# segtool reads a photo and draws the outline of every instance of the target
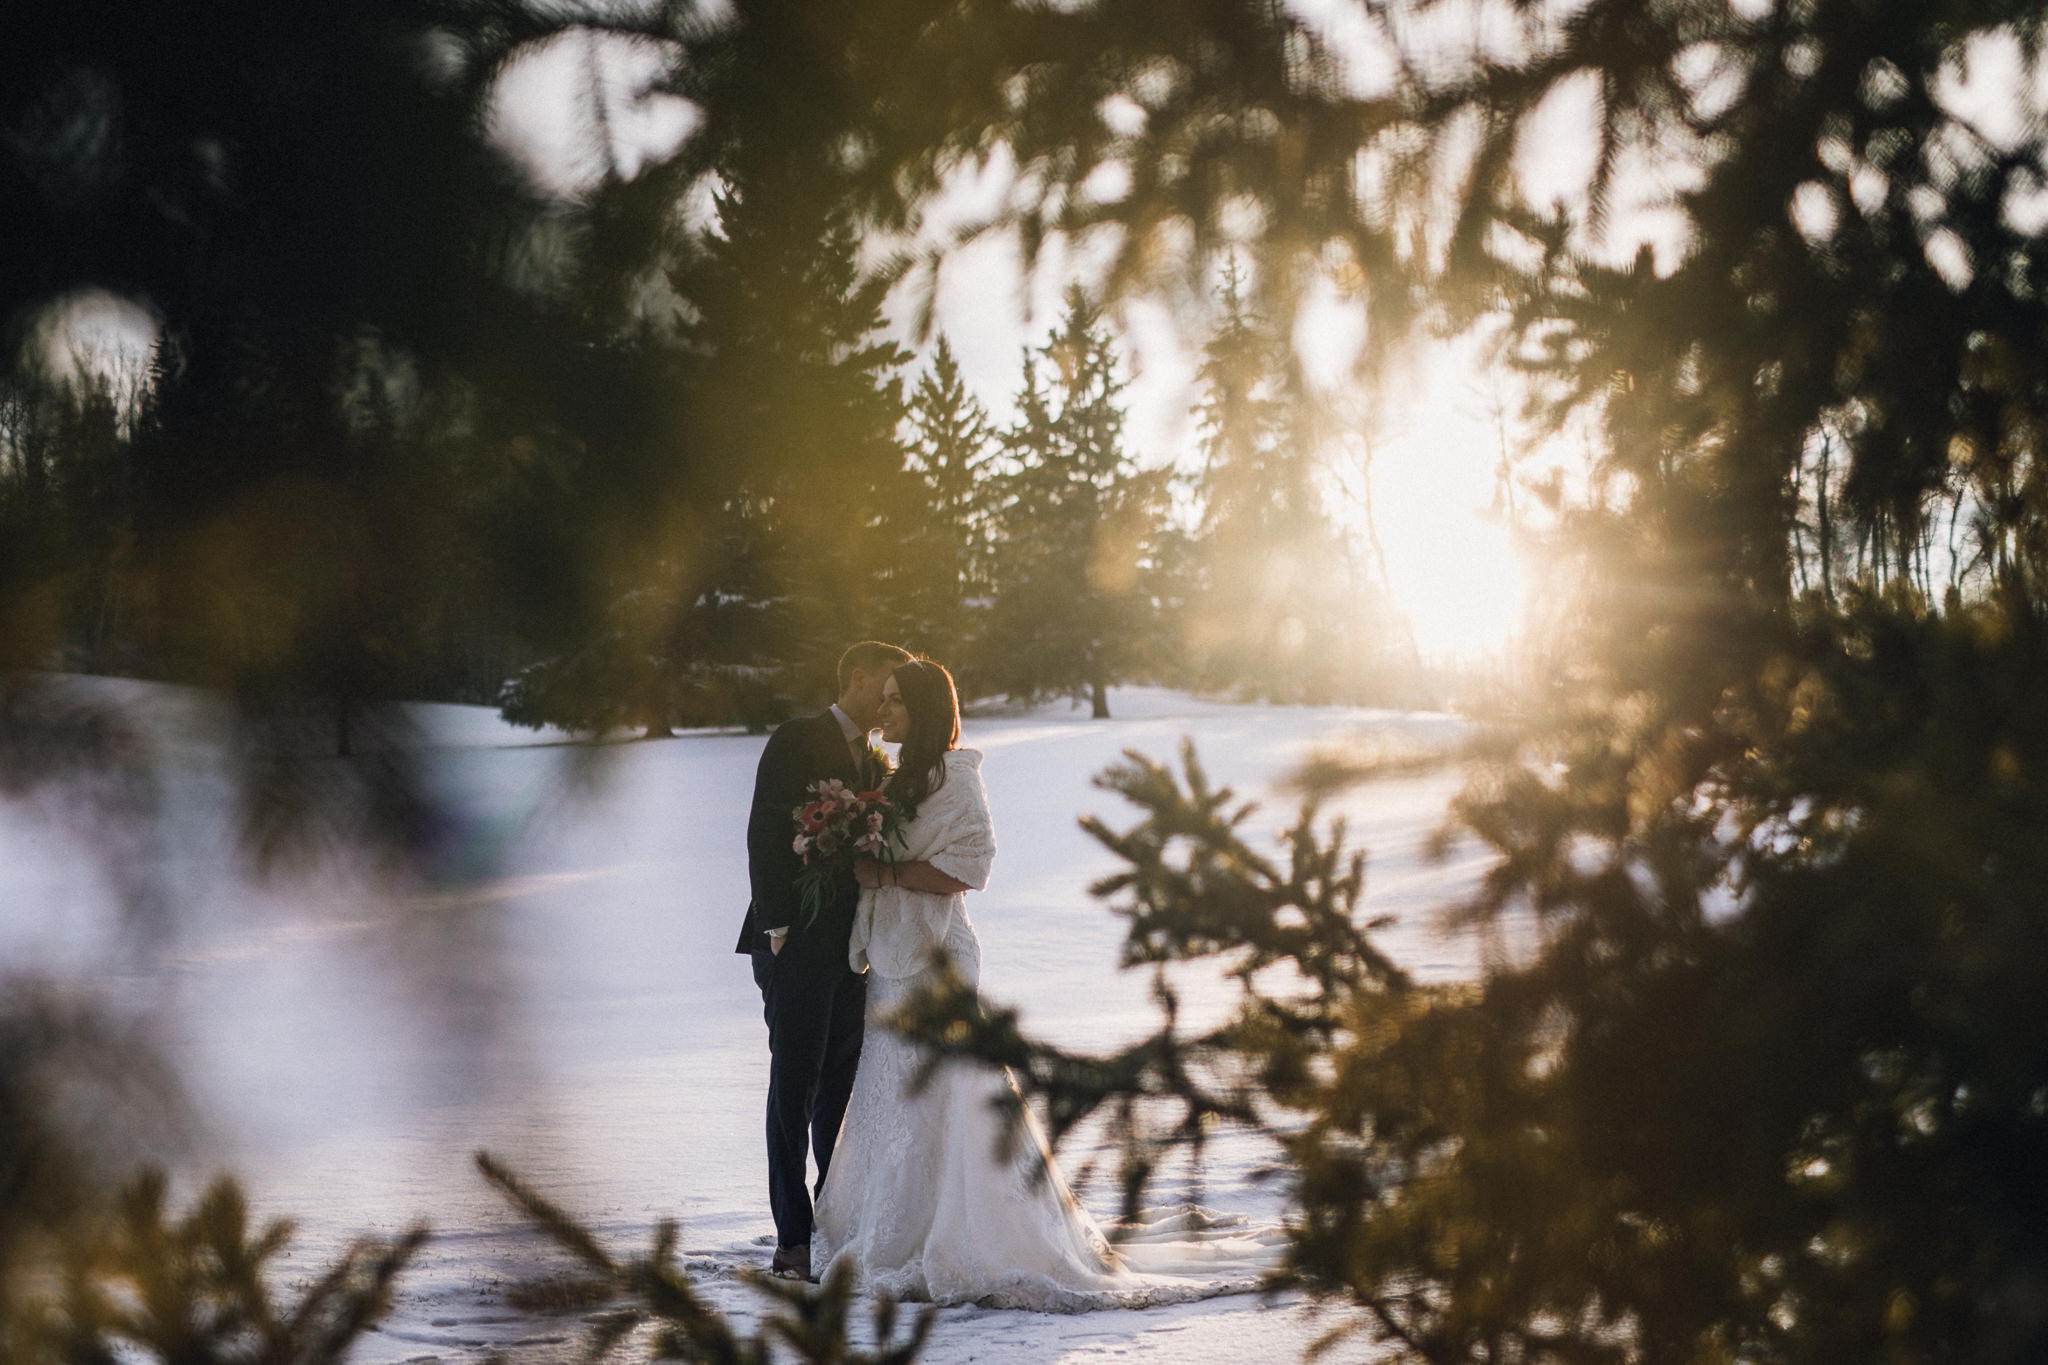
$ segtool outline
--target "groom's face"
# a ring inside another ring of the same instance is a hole
[[[871,672],[857,668],[852,671],[845,697],[841,701],[842,708],[854,723],[871,731],[879,722],[882,692],[889,677],[889,670]]]

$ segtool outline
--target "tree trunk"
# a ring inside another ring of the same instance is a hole
[[[1819,555],[1824,599],[1832,606],[1835,599],[1832,577],[1832,559],[1834,552],[1828,490],[1832,441],[1825,433],[1822,438],[1818,483],[1816,527],[1819,543]]]
[[[1100,681],[1095,681],[1091,685],[1092,719],[1110,719],[1110,712],[1107,697],[1106,685]]]

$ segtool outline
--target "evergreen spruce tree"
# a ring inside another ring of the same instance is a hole
[[[658,734],[676,722],[766,724],[818,689],[844,640],[903,632],[917,592],[905,542],[924,511],[898,435],[904,417],[899,348],[878,338],[885,282],[860,275],[853,225],[827,200],[785,174],[732,179],[716,197],[717,229],[669,273],[687,315],[668,354],[672,382],[691,396],[670,439],[689,452],[698,472],[682,488],[629,520],[613,557],[595,630],[526,670],[506,692],[506,715],[520,722],[597,729],[624,723]]]
[[[1163,518],[1166,475],[1138,469],[1125,448],[1118,352],[1079,289],[1069,293],[1060,325],[1045,346],[1026,354],[1018,418],[1001,440],[1006,469],[998,482],[993,604],[980,666],[992,689],[1020,697],[1064,694],[1089,699],[1094,717],[1108,717],[1107,688],[1142,667],[1151,611],[1158,605],[1151,581]]]
[[[704,484],[716,498],[721,530],[745,545],[751,583],[734,585],[753,622],[724,632],[752,667],[771,660],[794,671],[785,684],[794,694],[824,685],[843,641],[903,630],[912,589],[903,556],[905,519],[922,515],[900,436],[906,410],[900,374],[908,355],[881,336],[887,279],[861,274],[854,223],[838,205],[782,170],[736,179],[718,199],[721,235],[672,276],[689,312],[682,367],[694,399],[687,438],[712,470]],[[698,601],[708,606],[721,585],[705,584]]]
[[[905,506],[904,455],[898,436],[905,410],[898,373],[907,356],[879,336],[886,280],[860,275],[854,226],[841,209],[778,173],[739,179],[719,200],[723,236],[674,279],[694,317],[685,334],[698,424],[691,434],[718,470],[731,473],[730,491],[772,524],[771,584],[783,607],[782,659],[800,659],[809,650],[836,655],[838,636],[865,632],[887,613],[899,566],[884,520]]]
[[[1186,636],[1191,668],[1197,684],[1275,700],[1315,702],[1362,695],[1372,663],[1363,650],[1374,603],[1356,596],[1339,534],[1329,521],[1315,475],[1316,400],[1306,389],[1284,340],[1250,309],[1234,257],[1227,265],[1219,299],[1222,317],[1205,349],[1200,375],[1203,468],[1197,491],[1201,504],[1195,599],[1188,609]]]
[[[891,638],[914,642],[915,648],[953,666],[964,694],[979,692],[978,647],[986,630],[991,566],[991,521],[988,500],[990,466],[995,456],[996,433],[980,403],[968,391],[949,343],[940,336],[929,365],[911,395],[907,414],[911,504],[893,522],[900,530],[902,580],[892,599],[903,619]]]

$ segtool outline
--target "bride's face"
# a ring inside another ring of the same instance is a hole
[[[880,737],[886,743],[901,743],[907,738],[910,726],[909,712],[893,674],[884,682],[879,713]]]

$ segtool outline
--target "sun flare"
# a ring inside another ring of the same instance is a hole
[[[1422,368],[1407,398],[1382,426],[1371,459],[1373,521],[1392,597],[1409,620],[1419,651],[1427,661],[1473,663],[1503,655],[1523,621],[1528,579],[1513,525],[1514,505],[1501,486],[1501,431],[1497,419],[1472,398],[1473,382],[1454,354],[1446,353]],[[1354,533],[1363,538],[1368,532],[1361,504],[1351,513]]]
[[[1393,596],[1410,622],[1420,654],[1429,661],[1475,661],[1502,656],[1522,621],[1525,585],[1523,568],[1509,529],[1496,519],[1453,505],[1418,509],[1395,527],[1381,526]]]

